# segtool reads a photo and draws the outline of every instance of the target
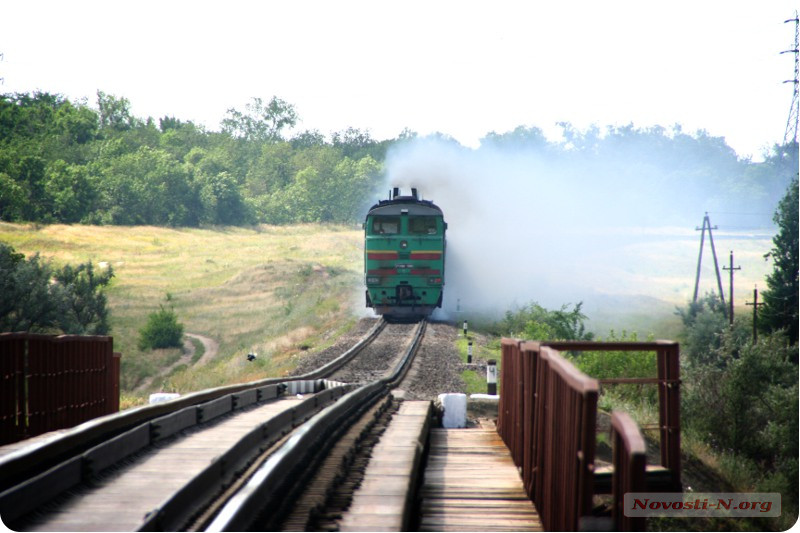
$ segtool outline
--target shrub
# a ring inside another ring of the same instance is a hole
[[[171,309],[166,309],[161,305],[160,310],[149,315],[147,323],[140,331],[139,348],[141,350],[175,347],[179,347],[182,345],[183,325],[178,322],[176,313]]]
[[[559,310],[548,310],[537,303],[533,302],[513,311],[507,311],[503,319],[489,328],[491,332],[498,335],[521,336],[528,339],[545,341],[550,340],[591,340],[593,335],[585,330],[584,322],[587,317],[581,312],[582,302],[575,304],[571,311],[565,303]]]
[[[590,376],[598,379],[609,378],[651,378],[657,376],[656,351],[589,351],[577,354],[574,358],[579,369]],[[639,340],[636,333],[628,333],[624,329],[619,337],[612,329],[607,339],[600,339],[605,342],[635,342]]]

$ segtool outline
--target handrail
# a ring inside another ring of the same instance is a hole
[[[680,491],[679,344],[670,341],[609,343],[577,341],[539,342],[502,339],[501,393],[498,409],[497,430],[510,450],[514,462],[520,468],[525,488],[540,514],[545,529],[575,530],[581,527],[581,519],[590,513],[595,490],[608,491],[601,481],[609,478],[595,475],[594,468],[596,437],[597,397],[602,383],[656,383],[659,387],[661,462],[669,477],[653,480],[663,490]],[[627,378],[593,379],[581,372],[560,354],[558,350],[593,351],[621,350],[628,351],[656,351],[659,378]],[[644,441],[637,425],[629,417],[616,414],[615,468],[611,480],[614,490],[643,491],[647,486]],[[620,527],[642,529],[642,523],[617,521]]]
[[[630,342],[568,341],[545,341],[538,344],[563,351],[655,351],[657,358],[657,378],[619,378],[599,379],[600,384],[642,384],[653,383],[658,386],[661,465],[669,471],[669,481],[663,489],[678,492],[682,491],[680,443],[680,380],[679,343],[667,340],[657,340],[649,342],[636,341]]]
[[[646,492],[646,447],[644,439],[637,425],[627,413],[617,411],[613,411],[611,417],[611,426],[613,462],[612,492],[613,498],[613,515],[615,528],[620,531],[645,531],[645,517],[627,517],[624,513],[624,497],[626,493]]]
[[[592,506],[597,396],[599,391],[598,382],[582,373],[553,349],[534,342],[522,343],[505,339],[502,342],[502,385],[498,419],[498,431],[509,448],[516,464],[522,471],[524,485],[529,496],[535,503],[546,530],[579,530],[580,518],[589,514]]]

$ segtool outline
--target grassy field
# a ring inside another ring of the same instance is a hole
[[[122,378],[123,403],[140,401],[153,391],[185,392],[244,380],[281,375],[293,367],[296,356],[331,343],[335,335],[353,325],[357,316],[366,314],[361,288],[362,232],[355,227],[319,225],[243,228],[183,229],[177,228],[62,225],[43,226],[0,223],[0,240],[29,255],[37,252],[57,264],[91,261],[97,266],[110,265],[116,273],[108,292],[115,349],[123,354]],[[588,301],[583,311],[589,316],[589,327],[603,337],[610,329],[638,331],[642,339],[651,333],[660,338],[674,338],[681,326],[674,307],[685,304],[691,293],[698,246],[696,231],[659,238],[647,234],[638,243],[615,246],[610,242],[604,253],[588,262],[601,272],[596,284],[605,293]],[[192,367],[180,349],[141,352],[137,346],[139,330],[159,305],[173,306],[186,332],[207,336],[219,343],[219,352],[206,364]],[[737,261],[744,269],[737,274],[737,307],[752,294],[752,284],[762,281],[770,265],[761,257],[770,247],[769,239],[730,234],[719,236],[719,247],[737,249]],[[706,249],[702,290],[713,290],[715,282],[710,255]],[[256,360],[248,363],[246,354],[258,353]]]
[[[142,352],[137,348],[138,331],[159,305],[173,306],[186,331],[211,337],[219,343],[219,354],[206,366],[200,369],[183,366],[134,396],[158,390],[183,392],[244,380],[283,374],[294,366],[292,357],[305,350],[312,350],[355,322],[357,302],[362,256],[361,231],[351,227],[308,225],[281,227],[198,229],[176,229],[149,227],[44,226],[0,224],[0,240],[27,254],[37,253],[57,264],[91,261],[96,265],[110,265],[116,273],[108,293],[116,351],[122,352],[122,389],[129,402],[136,402],[131,393],[150,376],[181,359],[181,349]],[[255,362],[247,362],[246,353],[259,353]]]

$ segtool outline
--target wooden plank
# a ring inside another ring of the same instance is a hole
[[[542,531],[542,524],[533,504],[525,493],[519,473],[503,441],[493,429],[431,429],[430,448],[421,494],[421,531]]]
[[[372,451],[372,455],[360,486],[354,493],[351,505],[338,524],[340,531],[401,531],[405,528],[409,502],[409,492],[415,484],[417,466],[420,461],[427,432],[431,403],[426,401],[404,401]]]

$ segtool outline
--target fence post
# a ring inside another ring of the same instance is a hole
[[[664,377],[663,385],[664,391],[664,398],[660,399],[664,405],[664,418],[662,422],[662,464],[671,472],[672,490],[678,492],[682,492],[680,444],[680,376],[679,349],[678,345],[673,343],[664,347],[663,351]]]

